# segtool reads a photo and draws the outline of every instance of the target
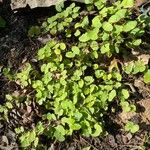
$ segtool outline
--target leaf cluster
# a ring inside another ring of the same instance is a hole
[[[31,145],[35,148],[38,144],[40,135],[44,135],[51,139],[55,139],[60,141],[64,141],[66,136],[72,135],[75,131],[79,131],[83,135],[88,137],[90,136],[97,137],[106,131],[104,129],[105,123],[103,117],[112,101],[118,101],[123,110],[127,111],[135,111],[135,106],[128,103],[127,101],[130,95],[128,90],[124,88],[122,81],[122,76],[118,68],[117,64],[109,66],[111,62],[106,63],[105,58],[109,59],[113,55],[129,49],[134,48],[141,43],[140,37],[144,32],[144,23],[137,17],[133,22],[131,8],[133,5],[133,0],[128,0],[118,1],[112,4],[112,6],[108,6],[105,0],[94,0],[92,1],[86,0],[87,6],[85,11],[73,3],[64,10],[58,7],[59,13],[47,19],[42,26],[43,33],[49,33],[52,35],[52,39],[39,49],[37,54],[36,61],[38,68],[34,67],[30,63],[26,63],[22,69],[14,75],[14,79],[21,87],[25,91],[33,89],[31,97],[28,94],[24,95],[24,102],[22,102],[20,94],[17,98],[12,96],[7,95],[7,99],[13,100],[14,106],[6,104],[9,109],[2,109],[1,113],[5,110],[10,111],[16,105],[23,103],[28,106],[34,101],[37,107],[41,108],[41,120],[36,123],[35,127],[31,130],[26,131],[21,129],[16,130],[17,133],[21,135],[20,140],[22,147],[27,147]],[[146,68],[139,61],[132,67],[126,67],[126,72],[133,73],[143,72]],[[149,72],[145,75],[145,79],[149,76]],[[131,125],[126,127],[131,129],[132,123]],[[32,31],[37,31],[34,27]],[[131,132],[135,132],[134,128]]]

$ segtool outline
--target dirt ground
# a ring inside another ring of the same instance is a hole
[[[41,149],[52,150],[80,150],[86,148],[83,150],[88,150],[88,148],[95,150],[149,150],[150,148],[150,87],[145,85],[139,76],[138,78],[131,77],[130,80],[125,77],[126,80],[131,82],[126,85],[131,88],[132,94],[131,100],[136,104],[138,109],[136,113],[127,113],[125,114],[120,112],[112,114],[110,110],[116,107],[116,102],[112,103],[105,118],[107,124],[106,127],[108,134],[98,138],[88,138],[82,137],[76,132],[73,136],[68,138],[65,142],[49,141],[45,137],[41,137],[41,139],[45,145],[45,147],[41,147]],[[27,8],[21,10],[17,13],[13,13],[10,8],[9,3],[4,3],[0,7],[0,15],[5,19],[7,23],[6,28],[0,30],[0,104],[4,103],[4,98],[5,92],[13,90],[13,85],[10,85],[7,80],[5,80],[1,73],[2,69],[7,66],[14,68],[16,71],[20,65],[25,61],[30,60],[34,57],[38,48],[42,46],[41,40],[37,39],[32,39],[27,36],[27,32],[30,26],[40,23],[45,17],[52,15],[53,7],[45,9],[45,8],[31,10]],[[10,125],[10,122],[2,122],[0,118],[0,150],[18,150],[22,149],[18,146],[17,138],[13,130]],[[133,135],[124,131],[123,131],[122,127],[126,120],[131,120],[140,125],[140,131]],[[45,37],[40,37],[44,40]]]

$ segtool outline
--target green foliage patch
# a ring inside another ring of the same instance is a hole
[[[40,135],[44,135],[48,138],[64,141],[66,137],[72,135],[75,131],[79,131],[83,135],[88,137],[91,136],[95,137],[99,136],[105,132],[105,124],[103,115],[107,113],[108,107],[114,100],[118,101],[120,106],[126,111],[135,111],[135,106],[128,103],[127,100],[129,99],[130,93],[125,87],[122,81],[122,76],[117,65],[110,66],[111,64],[112,57],[127,50],[136,48],[142,42],[140,38],[144,31],[145,24],[139,17],[133,20],[132,16],[131,7],[133,7],[133,1],[120,0],[108,6],[105,0],[97,0],[89,1],[85,1],[87,4],[86,10],[83,10],[73,2],[70,6],[63,10],[63,5],[57,7],[58,12],[56,15],[49,18],[42,24],[42,29],[40,30],[47,34],[51,34],[52,39],[44,46],[38,50],[36,61],[38,68],[30,63],[26,63],[23,68],[13,76],[13,80],[26,92],[22,95],[17,96],[13,94],[6,95],[7,102],[5,106],[0,106],[0,111],[6,115],[16,106],[20,106],[22,102],[26,106],[30,106],[33,101],[40,110],[40,119],[36,120],[36,123],[31,131],[25,129],[21,127],[16,129],[16,133],[20,135],[21,146],[24,147],[32,146],[33,149],[38,146]],[[126,67],[125,72],[134,74],[142,72],[147,68],[138,62],[132,67]],[[32,35],[37,33],[38,28],[31,28],[28,33]],[[149,71],[145,76],[145,81],[147,81],[147,76],[149,76]],[[125,127],[128,129],[133,127],[132,124]],[[137,130],[137,126],[136,129],[130,129],[133,133]]]

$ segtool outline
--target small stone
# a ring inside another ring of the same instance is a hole
[[[49,7],[53,5],[55,5],[61,0],[11,0],[11,9],[14,10],[21,8],[25,8],[28,4],[31,9],[38,7]],[[73,0],[71,1],[84,2],[84,0],[83,0]],[[63,0],[65,1],[67,0]]]
[[[6,136],[2,136],[2,140],[7,146],[9,143],[8,138]]]

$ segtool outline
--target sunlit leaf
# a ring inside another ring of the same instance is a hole
[[[150,68],[144,75],[144,82],[146,83],[150,83]]]
[[[134,6],[134,0],[123,0],[121,4],[124,8],[130,8]]]
[[[124,89],[122,89],[122,93],[125,99],[128,99],[129,98],[129,94],[128,90]]]
[[[111,101],[115,98],[116,94],[116,90],[112,90],[109,94],[108,100]]]
[[[109,32],[113,30],[113,26],[108,22],[104,22],[102,26],[104,30]]]
[[[124,25],[123,30],[124,32],[128,32],[135,28],[137,25],[137,21],[130,21],[128,22]]]

